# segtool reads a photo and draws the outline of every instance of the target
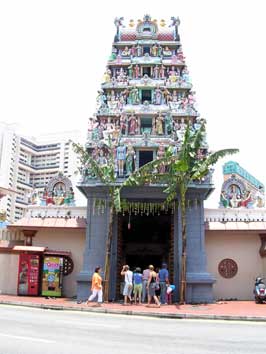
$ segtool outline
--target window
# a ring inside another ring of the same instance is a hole
[[[147,102],[151,103],[152,97],[151,98],[152,94],[151,96],[151,90],[142,90],[142,103],[144,103],[144,101],[149,101]]]
[[[150,117],[145,117],[141,118],[141,124],[140,131],[141,129],[141,134],[146,133],[152,134],[152,118]]]
[[[153,150],[145,150],[143,151],[139,151],[139,168],[146,164],[147,163],[153,160]]]
[[[143,75],[145,75],[145,74],[149,76],[150,78],[151,74],[151,67],[143,67],[142,71],[143,69]]]

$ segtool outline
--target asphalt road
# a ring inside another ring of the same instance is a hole
[[[131,316],[74,312],[34,309],[11,306],[0,305],[0,354],[37,354],[41,353],[52,354],[71,354],[143,354],[150,353],[157,354],[184,353],[197,354],[219,353],[236,354],[234,353],[266,353],[266,323],[258,322],[242,322],[172,319],[165,319]]]

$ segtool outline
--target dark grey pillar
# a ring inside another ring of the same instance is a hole
[[[213,283],[215,282],[215,278],[211,274],[207,273],[206,268],[205,236],[204,217],[204,213],[203,200],[199,200],[197,196],[188,201],[187,212],[187,273],[186,275],[187,283],[186,302],[191,303],[202,303],[213,302]]]
[[[86,242],[83,257],[83,265],[82,270],[77,276],[77,300],[83,300],[87,299],[90,293],[91,279],[94,272],[95,267],[99,265],[103,268],[105,262],[105,258],[106,238],[108,234],[109,214],[109,208],[103,208],[99,214],[97,210],[93,211],[93,197],[88,198],[87,211],[87,219]]]

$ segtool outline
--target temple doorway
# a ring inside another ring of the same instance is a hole
[[[118,280],[117,285],[117,294],[121,293],[121,283],[123,280],[120,274],[122,265],[127,264],[129,265],[131,270],[133,270],[137,267],[139,267],[143,270],[147,268],[149,264],[153,264],[155,268],[160,267],[163,262],[167,262],[170,273],[173,275],[174,252],[174,237],[173,216],[170,212],[162,215],[133,215],[129,218],[128,214],[119,216],[118,223],[118,248],[117,271]]]

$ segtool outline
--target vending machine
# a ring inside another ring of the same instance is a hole
[[[40,255],[29,254],[25,254],[21,253],[19,259],[18,283],[18,290],[17,288],[18,295],[28,295],[37,296],[39,292],[40,276]]]
[[[42,284],[42,295],[45,296],[58,297],[62,296],[62,290],[63,268],[63,257],[62,257],[45,256],[43,260]]]

